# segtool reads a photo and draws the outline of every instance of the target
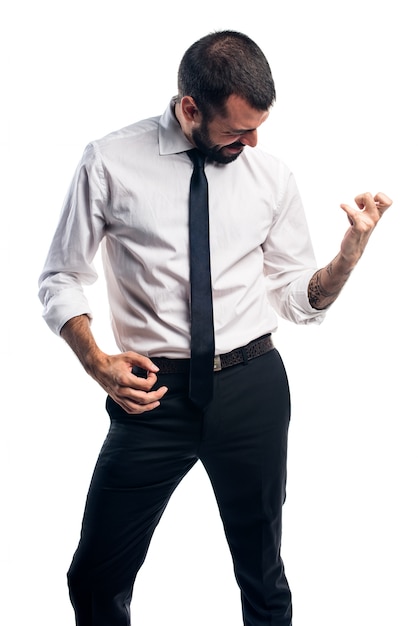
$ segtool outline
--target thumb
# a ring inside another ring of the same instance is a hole
[[[140,367],[140,368],[150,372],[157,373],[159,370],[158,366],[154,364],[152,360],[148,357],[134,352],[129,352],[126,356],[128,357],[131,364]]]
[[[343,203],[344,204],[340,204],[340,208],[342,208],[345,212],[347,216],[349,222],[352,226],[354,224],[356,215],[357,214],[362,211],[364,211],[364,208],[360,209],[354,208],[347,204]]]

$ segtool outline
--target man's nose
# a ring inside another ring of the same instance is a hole
[[[244,134],[240,137],[240,140],[242,144],[247,145],[251,147],[255,147],[257,144],[258,138],[256,129],[249,131]]]

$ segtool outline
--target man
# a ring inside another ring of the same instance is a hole
[[[351,222],[336,258],[325,268],[317,269],[299,195],[292,175],[283,163],[256,148],[258,128],[267,118],[276,94],[268,63],[258,46],[243,34],[227,31],[206,36],[187,49],[179,68],[178,93],[163,115],[127,127],[89,145],[75,174],[40,281],[40,295],[47,324],[67,341],[89,374],[106,390],[111,426],[97,462],[87,500],[80,541],[68,574],[70,594],[78,626],[129,626],[129,606],[135,577],[145,558],[152,534],[174,489],[198,459],[205,465],[216,495],[241,592],[244,626],[290,626],[292,618],[291,596],[280,555],[282,506],[285,495],[287,435],[290,412],[289,389],[282,361],[270,338],[277,326],[276,313],[298,324],[320,323],[361,256],[370,235],[390,201],[383,193],[358,195],[357,208],[341,205]],[[108,356],[97,346],[90,328],[91,313],[81,287],[97,278],[91,263],[102,241],[114,335],[122,353]],[[196,217],[209,197],[209,217]],[[195,338],[199,322],[204,337]],[[204,251],[210,239],[210,257]],[[204,236],[196,242],[196,230]]]

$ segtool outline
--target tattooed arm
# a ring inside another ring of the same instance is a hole
[[[350,222],[350,226],[343,239],[340,251],[333,261],[313,275],[308,287],[308,298],[312,307],[319,310],[329,307],[336,299],[362,255],[371,234],[386,209],[390,207],[392,201],[384,194],[380,192],[373,197],[370,193],[361,194],[355,198],[357,209],[344,204],[340,206],[346,213]]]

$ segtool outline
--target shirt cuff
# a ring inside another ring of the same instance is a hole
[[[64,324],[72,318],[78,316],[85,314],[92,320],[92,313],[85,296],[76,289],[65,289],[50,298],[44,308],[43,317],[49,327],[55,334],[59,335]]]
[[[324,321],[326,314],[326,310],[319,310],[312,307],[309,301],[308,294],[308,287],[314,272],[310,271],[304,274],[291,285],[289,296],[289,306],[294,312],[296,323],[303,324],[311,324],[309,323],[319,324]]]

